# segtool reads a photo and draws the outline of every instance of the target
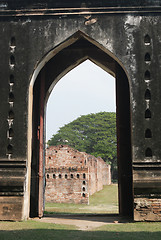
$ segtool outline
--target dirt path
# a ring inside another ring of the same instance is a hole
[[[75,226],[80,230],[91,230],[107,224],[118,224],[128,222],[118,217],[120,216],[109,216],[101,215],[103,216],[97,215],[57,215],[46,215],[46,216],[40,219],[36,218],[34,219],[37,221],[49,223],[60,224],[74,225]]]

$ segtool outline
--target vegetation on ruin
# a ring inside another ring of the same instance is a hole
[[[93,214],[97,214],[118,213],[118,188],[117,184],[114,184],[110,185],[106,185],[102,190],[95,193],[89,197],[89,205],[83,204],[55,203],[46,203],[45,206],[45,213],[50,214],[61,214],[59,213],[66,214],[89,214],[87,213]]]
[[[53,135],[51,139],[48,142],[48,144],[53,146],[63,144],[68,145],[82,152],[85,152],[92,155],[96,157],[100,156],[107,163],[111,164],[112,178],[115,179],[117,170],[117,151],[116,128],[116,113],[110,112],[100,112],[100,113],[84,115],[78,118],[70,123],[65,125],[66,126],[61,127],[57,134]]]

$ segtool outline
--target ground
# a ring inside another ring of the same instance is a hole
[[[41,219],[36,219],[34,220],[47,223],[62,224],[73,225],[77,227],[77,229],[82,230],[91,230],[107,224],[108,223],[112,224],[124,221],[116,215],[118,212],[118,188],[117,184],[112,184],[104,187],[101,191],[94,193],[89,199],[89,205],[85,204],[66,204],[50,203],[46,203],[45,212],[45,217]],[[107,214],[111,214],[108,217]]]
[[[74,213],[77,212],[75,207],[71,208],[73,213],[69,215],[68,213],[61,214],[61,216],[59,212],[54,214],[51,212],[41,219],[33,219],[26,221],[19,222],[3,221],[0,222],[0,240],[45,240],[51,240],[49,239],[60,240],[64,239],[67,240],[108,240],[106,239],[115,240],[144,240],[142,239],[151,240],[161,240],[161,222],[129,222],[128,220],[122,219],[117,215],[112,214],[101,216],[98,214],[89,214],[85,213],[79,214],[80,215]],[[109,199],[109,206],[111,206],[111,202],[114,192],[117,193],[117,187],[116,185],[109,188],[110,192],[107,197],[105,193],[107,189],[105,189],[99,193],[92,197],[91,202],[89,206],[92,210],[95,201],[96,206],[103,206],[103,195],[105,200]],[[115,200],[113,199],[117,207],[117,194],[115,195]],[[48,211],[52,206],[50,205],[49,209],[46,207]],[[67,213],[67,209],[64,206],[64,208]],[[59,205],[58,207],[53,209],[59,209]]]
[[[117,184],[111,184],[113,185],[104,186],[103,190],[100,191],[93,194],[89,199],[89,205],[85,204],[68,204],[50,203],[46,203],[45,208],[45,214],[53,213],[55,214],[59,213],[66,214],[77,214],[75,213],[82,214],[88,214],[86,213],[95,214],[102,214],[102,213],[106,214],[113,213],[117,214],[118,212],[118,188]]]
[[[88,230],[92,230],[105,225],[110,224],[119,224],[124,223],[129,221],[125,219],[121,219],[118,215],[78,215],[48,215],[43,218],[39,219],[38,218],[34,220],[41,222],[48,223],[60,224],[71,225],[75,226],[78,230],[84,230],[82,231]]]
[[[82,231],[77,229],[77,227],[71,225],[67,225],[48,223],[38,222],[34,220],[30,220],[25,222],[0,222],[0,239],[3,240],[44,240],[48,240],[52,239],[57,240],[89,240],[108,240],[106,239],[115,240],[161,240],[161,223],[134,223],[106,224],[98,228],[91,230]]]

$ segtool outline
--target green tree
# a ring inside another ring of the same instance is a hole
[[[84,115],[78,118],[70,123],[65,125],[66,126],[61,127],[57,134],[53,135],[51,139],[48,141],[48,145],[54,145],[65,144],[70,146],[80,151],[88,153],[97,157],[99,156],[104,159],[107,163],[111,164],[112,176],[114,176],[116,171],[117,165],[117,151],[116,128],[116,113],[110,112],[100,112],[100,113]]]

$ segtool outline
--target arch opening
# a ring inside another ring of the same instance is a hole
[[[145,138],[152,138],[152,133],[150,129],[146,129],[145,134]]]
[[[145,92],[145,100],[151,100],[151,93],[149,89],[148,88]]]
[[[153,156],[151,148],[147,148],[145,151],[145,157],[148,157],[149,158]]]
[[[145,114],[145,119],[150,119],[151,117],[151,113],[150,109],[146,109]]]
[[[112,54],[104,50],[94,41],[79,33],[76,42],[71,41],[68,46],[64,45],[60,51],[53,50],[54,55],[41,69],[35,78],[35,82],[33,83],[33,99],[32,122],[32,150],[31,173],[30,205],[30,217],[37,216],[41,217],[43,215],[44,197],[45,176],[44,167],[45,155],[44,151],[45,141],[45,111],[48,98],[55,84],[69,71],[87,59],[89,59],[116,78],[116,84],[117,132],[117,144],[118,172],[119,196],[119,209],[120,215],[124,216],[133,217],[133,198],[132,175],[131,137],[130,114],[130,94],[128,78],[124,70]]]

